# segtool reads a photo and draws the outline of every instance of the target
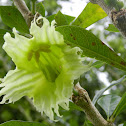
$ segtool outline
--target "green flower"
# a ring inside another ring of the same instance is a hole
[[[54,120],[54,115],[53,110],[59,117],[60,115],[58,111],[59,106],[67,110],[69,109],[69,98],[71,97],[73,88],[73,83],[75,79],[80,78],[78,77],[90,68],[81,62],[85,59],[81,57],[81,51],[79,47],[72,48],[64,43],[63,36],[59,32],[55,31],[54,20],[50,25],[48,20],[44,17],[40,17],[36,22],[34,18],[34,20],[31,24],[30,33],[33,37],[31,38],[27,38],[18,34],[14,27],[13,32],[16,38],[12,38],[10,34],[6,33],[4,37],[5,41],[3,48],[12,59],[16,66],[16,70],[10,70],[7,74],[2,80],[0,87],[3,87],[0,92],[0,96],[5,95],[0,103],[3,104],[7,102],[7,100],[9,104],[18,100],[24,96],[27,96],[32,99],[33,103],[37,110],[43,114],[43,112],[52,120]],[[43,26],[40,28],[36,23],[40,18],[43,19]]]

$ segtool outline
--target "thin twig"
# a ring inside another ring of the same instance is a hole
[[[25,3],[24,0],[14,0],[14,3],[17,8],[20,12],[24,18],[29,27],[30,27],[31,21],[33,20],[34,16],[28,8]]]
[[[80,86],[78,83],[75,87],[76,91],[77,90],[79,94],[78,96],[73,95],[72,98],[73,102],[83,109],[83,110],[85,113],[87,117],[92,123],[94,126],[115,126],[113,123],[109,122],[106,121],[102,116],[97,109],[93,104],[91,101],[89,96],[86,90],[85,90],[81,87]]]

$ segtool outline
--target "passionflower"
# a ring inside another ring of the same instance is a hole
[[[43,17],[39,17],[39,18],[31,23],[30,34],[32,35],[31,39],[18,34],[15,28],[13,28],[13,32],[15,36],[14,39],[8,32],[4,36],[5,42],[3,48],[12,59],[16,66],[15,70],[10,70],[5,77],[1,79],[2,83],[0,85],[2,88],[0,91],[0,96],[4,96],[0,103],[3,104],[7,102],[10,103],[14,102],[18,100],[24,96],[28,96],[32,101],[37,110],[43,114],[43,112],[52,120],[54,120],[54,111],[60,117],[59,110],[59,106],[67,110],[69,109],[69,98],[71,97],[73,88],[73,83],[75,79],[80,78],[78,77],[90,68],[82,63],[84,59],[81,56],[81,49],[77,47],[72,48],[64,43],[63,35],[56,31],[54,25],[55,21],[52,22],[51,25],[47,19]],[[38,27],[37,23],[39,19],[43,19],[43,23],[42,27]]]

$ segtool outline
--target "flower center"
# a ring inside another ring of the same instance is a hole
[[[50,46],[46,44],[47,45],[39,45],[39,47],[35,47],[35,48],[29,51],[28,56],[28,61],[30,61],[31,60],[34,55],[37,63],[39,61],[40,53],[41,52],[45,52],[49,53],[51,50],[50,51]]]
[[[45,45],[43,46],[41,46],[36,50],[31,50],[28,54],[28,58],[29,62],[32,58],[34,58],[39,67],[45,76],[47,80],[51,82],[55,82],[56,79],[60,73],[62,67],[61,66],[60,59],[59,61],[60,56],[59,58],[59,53],[61,53],[61,50],[59,49],[60,48],[54,45],[53,46]]]

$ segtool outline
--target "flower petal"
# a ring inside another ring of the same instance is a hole
[[[33,98],[33,103],[38,111],[42,113],[44,112],[50,119],[54,120],[54,115],[52,109],[53,108],[55,109],[55,113],[56,111],[58,115],[58,105],[56,102],[56,95],[54,94],[55,88],[55,84],[48,81],[46,79],[43,75],[41,71],[35,72],[30,73],[24,70],[14,69],[16,70],[13,70],[9,71],[7,75],[6,75],[2,81],[2,83],[0,86],[3,87],[0,92],[0,96],[4,95],[2,100],[0,103],[2,104],[7,102],[8,103],[14,102],[18,100],[24,96],[29,96],[32,100]]]
[[[16,70],[13,70],[9,71],[5,77],[3,78],[2,83],[0,86],[0,87],[4,87],[0,90],[0,96],[4,95],[3,100],[2,99],[1,104],[4,103],[9,100],[9,103],[14,102],[18,100],[22,97],[26,95],[29,95],[33,89],[33,88],[41,79],[41,72],[34,72],[30,73],[24,70],[14,69]]]
[[[60,117],[59,110],[59,105],[68,111],[69,107],[69,99],[72,95],[73,85],[74,80],[79,78],[81,74],[89,70],[89,66],[82,63],[85,59],[80,56],[82,52],[80,48],[76,47],[72,48],[64,43],[63,37],[60,33],[56,31],[54,26],[55,22],[53,21],[50,26],[49,22],[45,17],[41,17],[36,21],[35,18],[31,25],[30,32],[33,36],[32,38],[27,38],[22,36],[17,33],[15,29],[13,29],[14,35],[15,33],[15,38],[12,38],[8,32],[4,35],[5,42],[3,46],[4,49],[12,59],[16,65],[16,69],[8,72],[8,73],[1,81],[0,87],[3,87],[0,92],[0,96],[4,95],[3,99],[0,103],[2,104],[8,101],[9,103],[14,102],[18,100],[24,96],[28,96],[33,99],[33,103],[37,110],[42,113],[44,112],[51,120],[54,120],[54,115],[53,110]],[[41,28],[36,25],[36,23],[41,18],[43,19],[43,25]]]
[[[29,39],[25,37],[20,35],[17,33],[16,32],[15,28],[13,28],[13,33],[15,34],[15,38],[12,38],[10,34],[11,33],[6,33],[4,36],[5,42],[3,46],[3,48],[12,59],[15,64],[19,69],[21,68],[25,69],[29,69],[30,70],[31,68],[36,70],[37,68],[36,62],[33,58],[30,62],[28,59],[29,54],[30,50],[30,43]]]
[[[59,32],[55,31],[55,26],[54,28],[55,21],[52,21],[51,25],[51,27],[49,22],[46,18],[42,17],[41,17],[43,20],[43,25],[40,29],[40,27],[36,25],[36,21],[34,20],[31,24],[30,32],[33,36],[34,37],[33,41],[37,43],[35,44],[42,44],[40,43],[45,44],[50,44],[48,45],[52,44],[56,44],[60,45],[64,44],[63,34],[62,36]]]
[[[43,25],[40,29],[39,25],[38,27],[35,20],[31,23],[30,33],[34,36],[31,38],[27,38],[23,36],[22,36],[17,33],[15,28],[14,27],[13,32],[15,36],[15,38],[12,38],[9,32],[4,35],[5,42],[3,46],[3,48],[12,59],[15,64],[18,67],[16,68],[23,69],[21,68],[29,70],[35,69],[33,70],[38,70],[38,64],[36,63],[36,59],[32,57],[36,57],[37,53],[39,55],[40,52],[49,52],[50,44],[64,45],[63,34],[62,36],[59,32],[55,31],[54,25],[54,21],[50,27],[49,22],[46,18],[42,17],[40,18],[43,18]]]

